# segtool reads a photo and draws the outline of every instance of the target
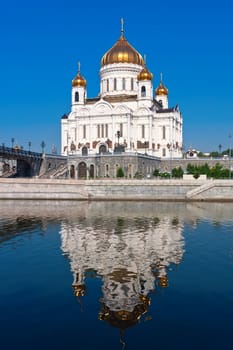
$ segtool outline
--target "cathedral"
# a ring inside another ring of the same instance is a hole
[[[165,86],[161,75],[160,82],[155,90],[152,85],[153,75],[147,68],[145,59],[126,39],[122,20],[120,37],[116,42],[102,57],[100,67],[100,90],[97,97],[91,99],[87,95],[87,82],[80,70],[80,63],[77,74],[72,81],[71,102],[71,112],[61,118],[61,154],[66,156],[87,157],[101,155],[109,155],[120,154],[124,155],[143,154],[159,159],[182,158],[182,132],[183,120],[178,105],[169,108],[168,90]]]

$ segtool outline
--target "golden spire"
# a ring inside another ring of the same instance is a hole
[[[72,84],[73,88],[74,86],[78,87],[83,86],[81,87],[86,87],[86,81],[81,75],[80,71],[80,67],[81,65],[79,61],[78,64],[78,73],[76,77],[72,80]]]
[[[144,54],[144,62],[146,66],[146,54]]]
[[[125,19],[121,18],[121,36],[124,36],[124,20]]]
[[[146,64],[146,54],[144,54],[144,67],[138,75],[137,78],[139,81],[148,80],[152,80],[153,78],[153,74],[147,69]]]
[[[162,75],[162,71],[160,74],[160,84],[157,88],[155,92],[156,92],[156,95],[160,96],[164,95],[168,95],[168,90],[163,84],[162,77],[163,79]]]

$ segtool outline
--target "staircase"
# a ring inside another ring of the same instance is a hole
[[[209,189],[215,187],[216,184],[214,183],[210,180],[208,180],[208,183],[202,185],[197,187],[197,188],[191,190],[187,192],[186,197],[188,199],[190,199],[197,195],[199,195],[199,194],[204,192]]]

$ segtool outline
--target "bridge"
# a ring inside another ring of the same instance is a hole
[[[30,151],[26,151],[18,147],[10,147],[0,146],[0,158],[2,158],[3,166],[7,164],[5,160],[10,160],[15,161],[15,165],[11,169],[3,169],[3,173],[5,170],[6,176],[17,177],[32,177],[36,176],[41,177],[47,177],[57,172],[63,172],[65,176],[67,169],[67,158],[63,156],[55,155],[51,155],[43,153],[34,152]]]

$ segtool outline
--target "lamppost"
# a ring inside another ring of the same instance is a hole
[[[41,142],[42,153],[44,153],[44,150],[46,145],[44,141]]]
[[[229,137],[229,179],[231,179],[231,137],[232,137],[230,132]]]
[[[13,138],[11,138],[12,148],[12,150],[14,145],[15,139]]]
[[[70,178],[70,174],[69,161],[69,154],[70,140],[71,138],[68,132],[67,137],[67,176],[68,180]]]
[[[146,151],[147,142],[145,140],[144,142],[145,154],[146,155],[147,154]]]
[[[120,145],[119,141],[121,134],[119,130],[116,132],[116,136],[118,140],[117,146],[117,150],[119,153],[120,149]]]
[[[168,144],[170,155],[169,159],[170,161],[170,175],[172,178],[172,173],[173,159],[173,144],[175,143],[171,142]]]

